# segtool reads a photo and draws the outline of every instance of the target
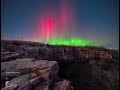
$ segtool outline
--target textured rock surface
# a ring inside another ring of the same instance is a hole
[[[2,90],[16,90],[16,88],[12,87],[7,87],[5,88],[0,89]]]
[[[51,84],[57,80],[58,79],[58,75],[59,67],[56,61],[54,61],[40,60],[34,61],[33,59],[27,58],[23,58],[25,59],[18,59],[6,62],[2,62],[1,65],[1,72],[5,74],[3,75],[6,75],[6,72],[20,72],[20,75],[22,75],[11,80],[10,81],[9,86],[16,85],[16,83],[19,88],[23,87],[27,88],[29,86],[24,86],[25,84],[28,85],[26,84],[31,83],[32,86],[37,87],[45,83],[46,81],[48,84],[47,88],[48,87],[49,88]],[[43,86],[40,87],[43,88]],[[43,90],[45,89],[40,89]],[[20,90],[22,90],[21,88]],[[8,76],[8,73],[7,74]]]
[[[23,90],[28,88],[32,90],[34,89],[39,90],[50,90],[54,89],[61,90],[71,90],[73,89],[70,85],[71,81],[73,86],[73,87],[76,86],[74,89],[77,90],[81,90],[81,88],[77,87],[78,86],[80,85],[85,87],[88,86],[87,90],[93,90],[99,87],[100,90],[118,90],[119,80],[119,51],[115,50],[112,50],[99,47],[90,47],[88,46],[84,47],[64,46],[47,45],[39,43],[32,42],[18,41],[2,41],[1,46],[1,79],[4,85],[6,74],[9,78],[10,84],[11,87],[3,88],[2,89],[6,90],[10,90],[15,88],[14,85],[18,86],[18,89]],[[91,86],[88,85],[88,82],[83,85],[85,80],[82,80],[81,76],[82,77],[87,76],[82,79],[85,79],[90,75],[85,75],[84,71],[89,72],[90,72],[91,76],[90,77],[91,82]],[[75,65],[69,66],[74,68],[68,68],[69,65],[65,65],[63,69],[63,70],[59,71],[59,69],[58,62],[60,66],[61,69],[63,64],[73,64]],[[70,80],[70,82],[66,80],[61,81],[61,75],[59,78],[58,71],[63,73],[63,77],[62,79],[66,79]],[[9,76],[12,74],[5,72],[21,72],[16,74],[12,73],[13,77]],[[92,89],[88,88],[92,86]],[[76,64],[80,64],[76,66],[75,64]],[[65,68],[67,69],[65,71],[64,68]],[[79,75],[75,75],[75,74],[75,73]],[[82,65],[81,66],[81,67],[78,66]],[[77,70],[77,72],[74,71]],[[22,84],[25,83],[25,85]],[[2,87],[4,86],[3,84]]]
[[[12,52],[6,51],[8,52],[1,52],[1,62],[3,62],[16,59],[20,57],[22,55],[19,53]]]
[[[52,89],[55,90],[73,90],[73,88],[70,84],[70,81],[66,80],[62,80],[64,81],[60,81],[54,84]]]
[[[35,90],[50,90],[49,85],[49,83],[48,82],[45,82],[41,83],[38,87],[37,86]]]
[[[40,59],[43,60],[54,60],[58,62],[87,62],[91,60],[96,60],[98,63],[103,64],[107,63],[108,62],[113,59],[118,59],[119,57],[119,52],[114,50],[111,50],[103,48],[91,47],[76,47],[68,46],[70,47],[64,46],[53,46],[41,44],[36,45],[38,44],[35,44],[35,46],[33,42],[33,44],[26,42],[28,43],[22,42],[14,42],[16,41],[11,42],[3,41],[1,45],[1,52],[2,56],[1,57],[1,61],[12,60],[18,58],[34,58],[40,60]]]
[[[119,73],[118,68],[120,67],[115,66],[111,66],[110,70],[106,70],[102,68],[102,67],[98,65],[99,66],[94,65],[92,68],[92,75],[93,79],[97,82],[94,83],[98,83],[102,85],[100,86],[102,86],[104,90],[118,90],[119,88]],[[93,84],[93,87],[95,87],[95,84]]]

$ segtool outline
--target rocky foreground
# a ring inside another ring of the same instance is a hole
[[[2,40],[1,45],[1,81],[2,79],[1,88],[3,90],[118,90],[119,88],[119,51],[115,50],[111,50],[99,47],[92,47],[88,46],[84,47],[64,46],[47,45],[40,43],[33,42],[17,41],[10,41]],[[5,85],[6,80],[8,84]]]

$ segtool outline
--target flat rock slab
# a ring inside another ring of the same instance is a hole
[[[26,82],[26,84],[30,83],[34,86],[38,85],[42,82],[46,82],[47,81],[49,83],[48,88],[50,84],[52,84],[53,81],[57,80],[59,68],[58,63],[55,61],[39,60],[34,61],[34,60],[29,58],[25,58],[23,59],[17,59],[13,61],[2,62],[1,65],[1,71],[2,77],[5,77],[6,75],[9,76],[15,75],[16,74],[12,72],[19,72],[20,74],[20,76],[13,78],[15,79],[10,80],[10,84],[9,84],[10,86],[15,85],[17,85],[19,87],[23,87]]]
[[[34,60],[29,58],[25,58],[23,59],[17,59],[13,61],[3,62],[1,64],[1,72],[6,71],[10,71],[8,72],[12,71],[10,72],[14,71],[18,71],[21,70],[21,71],[26,69],[30,69],[34,71],[35,70],[40,69],[38,70],[43,70],[48,68],[52,68],[53,66],[57,64],[57,62],[56,61],[52,61],[42,60],[32,61]]]

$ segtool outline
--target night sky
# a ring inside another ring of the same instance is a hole
[[[109,48],[119,48],[119,0],[1,0],[1,33],[2,39],[10,39],[14,40],[15,39],[32,41],[36,41],[40,42],[44,41],[47,42],[53,38],[71,38],[75,37],[84,39],[91,40],[97,45],[103,46]]]

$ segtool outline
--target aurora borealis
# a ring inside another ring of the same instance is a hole
[[[51,8],[43,9],[43,13],[42,14],[44,15],[40,16],[40,18],[38,24],[38,32],[36,33],[40,33],[39,37],[40,41],[42,41],[46,42],[46,43],[51,41],[51,38],[61,38],[61,40],[63,36],[65,39],[65,36],[69,37],[70,34],[67,35],[67,31],[68,32],[73,30],[69,30],[71,26],[71,24],[73,28],[75,24],[74,20],[74,16],[72,16],[74,12],[74,9],[73,11],[71,7],[70,9],[69,3],[68,5],[66,1],[69,1],[67,0],[60,0],[60,4],[59,7],[58,12],[55,12],[53,8]]]
[[[48,42],[49,44],[54,45],[64,45],[77,46],[82,46],[91,45],[91,42],[83,39],[78,38],[64,39],[54,38]]]
[[[119,4],[119,0],[1,0],[1,33],[2,39],[8,39],[12,40],[14,39],[18,40],[34,41],[46,43],[56,45],[61,45],[59,44],[66,45],[83,46],[88,45],[103,46],[109,48],[119,48],[119,33],[118,35],[119,29]]]

